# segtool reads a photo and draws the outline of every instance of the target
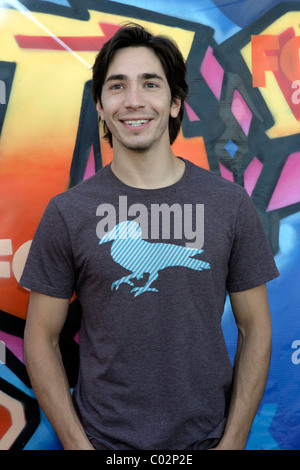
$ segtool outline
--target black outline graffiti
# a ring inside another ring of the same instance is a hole
[[[88,81],[85,85],[83,93],[82,103],[76,140],[70,172],[70,178],[69,187],[72,187],[83,180],[91,148],[93,148],[94,154],[95,172],[102,168],[102,164],[99,129],[98,120],[98,116],[91,92],[91,81]]]
[[[8,107],[11,90],[14,77],[16,68],[16,63],[10,62],[0,61],[0,79],[5,85],[5,102],[0,101],[0,136],[1,134],[3,125],[5,120],[6,112]]]
[[[67,318],[60,337],[60,346],[62,357],[71,389],[76,385],[77,379],[79,360],[79,347],[74,338],[80,329],[81,315],[81,308],[77,298],[70,303],[70,304]],[[0,310],[0,331],[4,332],[22,339],[24,338],[25,320],[14,316]],[[31,387],[30,381],[24,363],[18,359],[15,355],[9,348],[9,344],[6,344],[6,366],[15,373],[15,374],[27,387]]]
[[[16,439],[10,448],[10,450],[23,450],[26,444],[32,436],[37,428],[40,422],[39,406],[36,400],[30,397],[14,386],[1,378],[0,379],[0,389],[3,393],[12,398],[16,400],[23,405],[25,420],[25,425]]]
[[[278,252],[279,223],[280,219],[300,210],[300,203],[294,204],[275,211],[267,212],[267,208],[285,163],[289,155],[300,150],[300,134],[276,139],[267,138],[266,131],[275,124],[273,118],[258,88],[252,88],[252,76],[240,52],[243,47],[250,42],[252,34],[260,34],[265,28],[287,12],[300,10],[300,6],[292,2],[278,5],[261,18],[219,45],[208,34],[204,37],[197,32],[187,61],[189,73],[190,96],[186,101],[199,117],[200,121],[190,122],[186,114],[182,126],[185,137],[203,136],[211,171],[215,172],[220,174],[219,161],[233,174],[235,182],[244,186],[244,171],[255,156],[263,163],[263,169],[252,194],[252,199],[259,213],[263,223],[274,254]],[[224,70],[224,75],[220,100],[218,101],[209,88],[200,72],[200,67],[206,50],[208,46],[212,47],[214,55]],[[231,110],[233,91],[238,90],[253,114],[248,136],[243,133]],[[238,146],[233,158],[226,149],[226,145],[230,139]]]

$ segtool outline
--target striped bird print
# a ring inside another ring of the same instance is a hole
[[[200,271],[210,269],[210,264],[194,258],[194,256],[203,252],[203,250],[166,243],[152,243],[142,239],[142,231],[138,223],[134,221],[124,221],[117,225],[100,239],[99,245],[113,240],[111,248],[111,255],[114,261],[132,273],[112,283],[111,288],[117,290],[122,283],[126,283],[133,287],[131,291],[135,297],[145,292],[159,292],[156,288],[150,286],[158,277],[158,272],[164,268],[176,266],[181,266]],[[144,286],[140,287],[135,287],[132,278],[141,279],[145,273],[149,274],[148,280]]]

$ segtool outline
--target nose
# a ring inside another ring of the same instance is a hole
[[[144,107],[145,106],[144,102],[143,95],[141,88],[138,86],[134,85],[127,88],[124,105],[127,109],[139,109]]]

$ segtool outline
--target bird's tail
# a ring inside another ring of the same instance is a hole
[[[196,259],[192,258],[189,258],[184,261],[183,265],[191,269],[198,270],[198,271],[206,269],[210,269],[210,264],[201,260]]]

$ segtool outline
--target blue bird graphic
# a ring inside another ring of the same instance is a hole
[[[142,239],[142,230],[138,223],[134,221],[124,221],[117,225],[100,239],[99,245],[108,242],[113,241],[111,248],[111,255],[114,261],[132,273],[112,283],[111,290],[115,289],[117,290],[122,283],[126,283],[133,287],[132,291],[135,297],[145,292],[159,292],[156,288],[150,286],[158,277],[158,272],[164,268],[176,266],[181,266],[200,271],[210,269],[210,264],[192,257],[203,252],[204,250],[165,243],[154,243],[148,242]],[[148,280],[144,286],[140,287],[135,287],[132,278],[141,279],[145,273],[149,274]]]

